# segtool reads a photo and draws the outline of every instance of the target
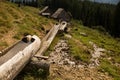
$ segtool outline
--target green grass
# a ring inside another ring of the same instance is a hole
[[[8,32],[8,28],[4,27],[0,27],[0,33],[3,34],[4,34]]]
[[[70,47],[70,53],[76,60],[80,60],[86,63],[89,63],[91,56],[90,52],[86,49],[83,48],[82,45],[81,45],[73,40],[71,38],[70,40],[69,38],[68,43]]]
[[[114,55],[118,55],[120,52],[120,42],[112,37],[106,33],[106,34],[95,29],[91,29],[82,25],[80,25],[77,21],[73,21],[72,24],[73,24],[72,29],[70,33],[74,38],[79,40],[83,43],[90,48],[91,48],[91,44],[90,46],[89,41],[91,41],[95,43],[96,45],[97,43],[97,46],[104,48],[109,51],[115,52],[114,53]],[[83,32],[87,34],[89,36],[85,37],[81,35],[80,36],[80,32]],[[112,54],[108,54],[109,56]],[[77,32],[76,30],[77,28]]]
[[[116,65],[112,65],[108,60],[104,59],[102,60],[101,61],[101,65],[99,66],[99,70],[104,72],[108,72],[110,76],[111,75],[114,79],[115,80],[119,80],[120,78],[120,68],[115,66]]]
[[[93,50],[93,47],[90,43],[89,45],[89,41],[91,41],[95,43],[98,47],[101,47],[107,50],[104,54],[105,54],[105,57],[100,59],[101,63],[98,69],[101,71],[102,71],[106,72],[116,80],[119,80],[120,78],[120,68],[115,66],[114,63],[120,63],[120,42],[116,39],[112,37],[106,32],[101,32],[105,30],[101,30],[100,28],[100,31],[97,27],[97,29],[93,29],[86,27],[81,24],[81,22],[74,20],[72,22],[71,31],[68,33],[73,36],[71,37],[73,38],[69,39],[65,37],[62,38],[69,40],[68,41],[68,43],[70,47],[70,53],[76,60],[80,60],[86,63],[89,63],[91,58],[91,55],[89,51],[87,50],[89,49]],[[53,48],[58,41],[61,37],[62,36],[57,36],[55,40],[53,42],[49,49],[49,51],[53,50]],[[80,32],[86,33],[87,35],[87,37],[81,35]],[[107,58],[108,58],[110,57],[113,59],[111,60],[107,60]],[[47,56],[50,52],[46,52]],[[88,47],[86,48],[82,47],[84,46]],[[76,40],[78,41],[75,41]]]
[[[33,66],[26,66],[22,71],[14,80],[47,80],[48,74],[45,69],[40,68]]]
[[[45,33],[46,28],[43,27],[46,26],[50,28],[51,28],[51,23],[52,25],[55,21],[51,19],[48,19],[39,15],[38,12],[39,14],[39,9],[34,7],[26,6],[17,7],[19,6],[16,4],[5,1],[6,2],[0,2],[0,39],[5,36],[4,35],[8,36],[5,34],[12,30],[15,34],[14,33],[11,37],[14,39],[20,40],[23,36],[27,34],[36,35],[41,38]],[[19,75],[22,75],[20,76],[20,80],[41,80],[46,77],[45,75],[45,71],[41,69],[37,69],[33,68],[29,71],[22,72],[24,73]],[[2,49],[8,46],[7,41],[6,42],[2,41],[0,41],[0,49]],[[19,78],[15,79],[18,80],[19,80]],[[44,28],[44,30],[41,29]]]
[[[60,35],[58,33],[52,42],[50,46],[47,51],[46,51],[44,55],[47,56],[49,55],[51,51],[53,51],[55,46],[58,42],[60,39]]]
[[[8,46],[7,42],[0,42],[0,46]]]
[[[17,4],[12,3],[5,1],[7,2],[1,2],[0,5],[3,5],[0,8],[0,34],[3,35],[8,32],[14,28],[15,28],[16,34],[12,36],[14,37],[12,38],[19,39],[22,37],[23,37],[24,34],[29,34],[34,35],[32,34],[40,35],[43,31],[42,32],[41,27],[43,27],[43,25],[46,25],[51,27],[49,23],[53,23],[54,21],[55,20],[48,19],[44,17],[43,17],[38,14],[39,10],[40,9],[28,6],[24,6],[18,7]]]
[[[102,32],[103,30],[102,31],[97,29],[93,29],[86,27],[82,25],[81,25],[79,21],[73,20],[72,22],[72,26],[71,26],[72,28],[70,32],[68,33],[71,34],[73,38],[78,40],[80,41],[89,48],[92,49],[93,47],[89,44],[89,40],[90,41],[94,42],[97,46],[101,47],[107,50],[105,53],[102,53],[106,55],[105,57],[106,59],[110,57],[113,59],[111,60],[104,60],[103,58],[101,59],[100,70],[102,70],[103,68],[104,71],[109,73],[115,80],[119,80],[120,78],[120,68],[115,66],[114,63],[120,63],[120,42],[118,40],[120,39],[116,39],[112,37],[106,32]],[[90,55],[84,52],[81,46],[80,48],[78,44],[71,40],[70,43],[72,47],[71,52],[74,54],[72,55],[76,55],[77,53],[77,58],[79,58],[79,57],[84,60],[89,62]],[[80,32],[86,33],[87,35],[87,37],[80,35]],[[84,56],[81,55],[84,54]]]
[[[108,72],[115,80],[119,80],[120,78],[120,69],[113,64],[116,63],[120,63],[120,41],[117,41],[120,39],[116,39],[112,37],[102,29],[99,32],[98,26],[96,31],[96,29],[93,29],[83,26],[81,22],[76,20],[72,20],[72,22],[71,31],[68,33],[72,35],[72,39],[68,39],[68,42],[70,46],[70,52],[73,57],[78,60],[80,60],[88,64],[91,57],[91,56],[88,50],[82,47],[84,45],[88,47],[86,48],[93,49],[93,47],[89,44],[89,40],[90,41],[94,42],[98,46],[104,48],[110,52],[103,53],[107,56],[105,58],[111,57],[113,59],[109,61],[105,59],[101,59],[101,63],[99,69],[103,71]],[[51,25],[48,23],[54,22],[54,20],[48,19],[44,17],[38,15],[39,9],[32,7],[27,6],[23,6],[19,8],[16,4],[7,2],[0,2],[0,38],[4,37],[4,35],[14,28],[15,28],[16,33],[13,36],[14,39],[21,39],[22,36],[26,34],[34,34],[39,35],[45,31],[46,30],[42,30],[44,24],[45,25]],[[25,73],[24,78],[23,80],[34,80],[39,78],[44,72],[41,71],[43,70],[39,70],[33,69],[33,71]],[[52,43],[53,44],[49,47],[48,51],[52,51],[54,47],[57,44],[58,40],[62,37],[59,35],[58,34]],[[0,44],[0,46],[4,47],[8,46],[7,42],[1,41]],[[86,37],[81,35],[80,32],[83,32],[87,34],[88,36]],[[78,41],[83,43],[83,45],[79,44],[73,39],[79,40]],[[50,52],[46,52],[45,55],[49,55]],[[67,38],[63,37],[61,38],[65,38],[65,39]]]

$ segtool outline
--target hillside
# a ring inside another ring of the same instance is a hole
[[[0,2],[0,50],[1,50],[7,47],[8,46],[9,46],[16,41],[20,39],[25,35],[28,34],[33,34],[31,35],[35,34],[39,36],[41,38],[43,37],[46,32],[45,31],[51,28],[51,27],[54,22],[53,20],[50,20],[46,18],[42,17],[38,15],[39,9],[32,7],[24,6],[18,7],[18,5],[16,4],[11,3],[7,2]]]
[[[69,34],[73,36],[73,39],[69,40],[69,44],[72,46],[70,50],[71,50],[72,55],[76,57],[77,55],[77,59],[81,60],[86,63],[88,64],[95,63],[95,65],[98,65],[97,69],[99,70],[97,71],[100,71],[104,73],[106,72],[116,80],[118,80],[120,77],[120,63],[119,65],[120,61],[119,57],[120,55],[120,43],[118,38],[118,40],[113,38],[106,32],[103,31],[105,30],[95,29],[91,29],[86,27],[82,25],[81,26],[79,21],[73,21],[73,26],[71,26],[71,30]]]
[[[58,34],[45,54],[47,56],[48,54],[49,58],[49,59],[46,61],[51,63],[50,66],[50,74],[48,77],[44,71],[44,70],[39,69],[38,71],[36,68],[32,67],[26,66],[22,72],[17,76],[15,80],[38,80],[61,80],[119,80],[120,78],[120,62],[119,58],[120,48],[120,44],[119,39],[115,39],[111,37],[108,33],[101,31],[97,29],[93,29],[83,26],[80,21],[74,20],[72,20],[70,26],[68,26],[68,30],[67,33],[58,33]]]
[[[54,79],[54,80],[58,79],[63,80],[67,79],[70,80],[119,80],[120,78],[120,57],[119,59],[120,53],[120,43],[119,41],[120,39],[115,39],[108,34],[108,33],[103,30],[98,28],[94,29],[93,29],[83,26],[81,22],[76,20],[72,20],[71,24],[68,29],[68,32],[63,34],[64,35],[59,34],[56,38],[52,45],[51,45],[49,50],[46,55],[53,56],[55,59],[55,63],[57,64],[53,64],[51,69],[52,69],[50,77],[50,80]],[[63,45],[63,49],[63,54],[61,49],[61,52],[63,64],[61,67],[61,59],[59,64],[59,53],[58,56],[57,54],[58,58],[57,60],[55,55],[54,57],[53,54],[58,52],[54,52],[57,50],[56,46],[57,47],[59,52],[60,47],[57,46],[61,43],[60,42],[60,40],[65,40],[65,42],[68,46],[70,48],[66,50],[66,47],[65,50]],[[75,67],[70,67],[66,66],[66,63],[63,62],[66,61],[66,57],[68,61],[67,64],[68,65],[70,65],[70,63]],[[69,54],[65,56],[65,53],[67,53]],[[74,64],[71,63],[76,63]],[[66,75],[68,76],[63,76]],[[76,67],[77,65],[77,69]],[[80,71],[79,69],[80,67]],[[55,43],[56,42],[58,43]],[[56,75],[58,76],[55,76]]]
[[[83,26],[82,22],[77,20],[72,20],[69,26],[68,27],[67,32],[63,33],[58,33],[58,34],[52,43],[45,55],[49,55],[49,59],[47,61],[51,63],[50,71],[50,75],[46,76],[43,70],[41,69],[38,70],[33,67],[35,66],[31,66],[27,65],[21,73],[17,76],[15,80],[47,80],[45,79],[52,80],[119,80],[120,78],[120,38],[116,39],[112,37],[106,32],[102,29],[98,27],[94,29],[89,28],[85,26]],[[0,50],[1,50],[7,47],[16,41],[21,39],[24,35],[31,34],[35,34],[39,36],[42,39],[46,33],[52,26],[55,21],[51,19],[46,18],[39,15],[38,16],[39,9],[33,7],[25,6],[18,7],[17,4],[15,4],[7,2],[0,2]]]

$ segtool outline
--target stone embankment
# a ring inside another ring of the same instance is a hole
[[[92,58],[90,60],[91,64],[90,62],[89,67],[95,67],[100,65],[100,62],[99,59],[102,58],[100,57],[105,55],[103,54],[106,50],[97,46],[97,45],[90,41],[90,42],[88,43],[92,45],[94,50],[92,51],[91,52]]]

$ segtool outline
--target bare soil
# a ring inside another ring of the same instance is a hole
[[[9,46],[16,42],[17,40],[12,37],[16,34],[16,29],[14,27],[7,32],[8,33],[3,34],[3,36],[0,40],[2,42],[6,42],[8,46]],[[5,47],[4,46],[0,46],[0,50],[3,50]],[[7,46],[6,45],[6,47],[7,47]]]

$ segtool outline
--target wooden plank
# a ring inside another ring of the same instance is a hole
[[[49,8],[48,6],[45,7],[38,13],[41,14]]]
[[[42,41],[42,43],[40,49],[36,55],[34,56],[37,57],[42,56],[44,53],[49,47],[57,33],[59,29],[60,25],[61,24],[55,24],[49,32]]]
[[[42,56],[36,56],[36,58],[47,60],[49,57],[48,56],[44,56],[40,55]]]

